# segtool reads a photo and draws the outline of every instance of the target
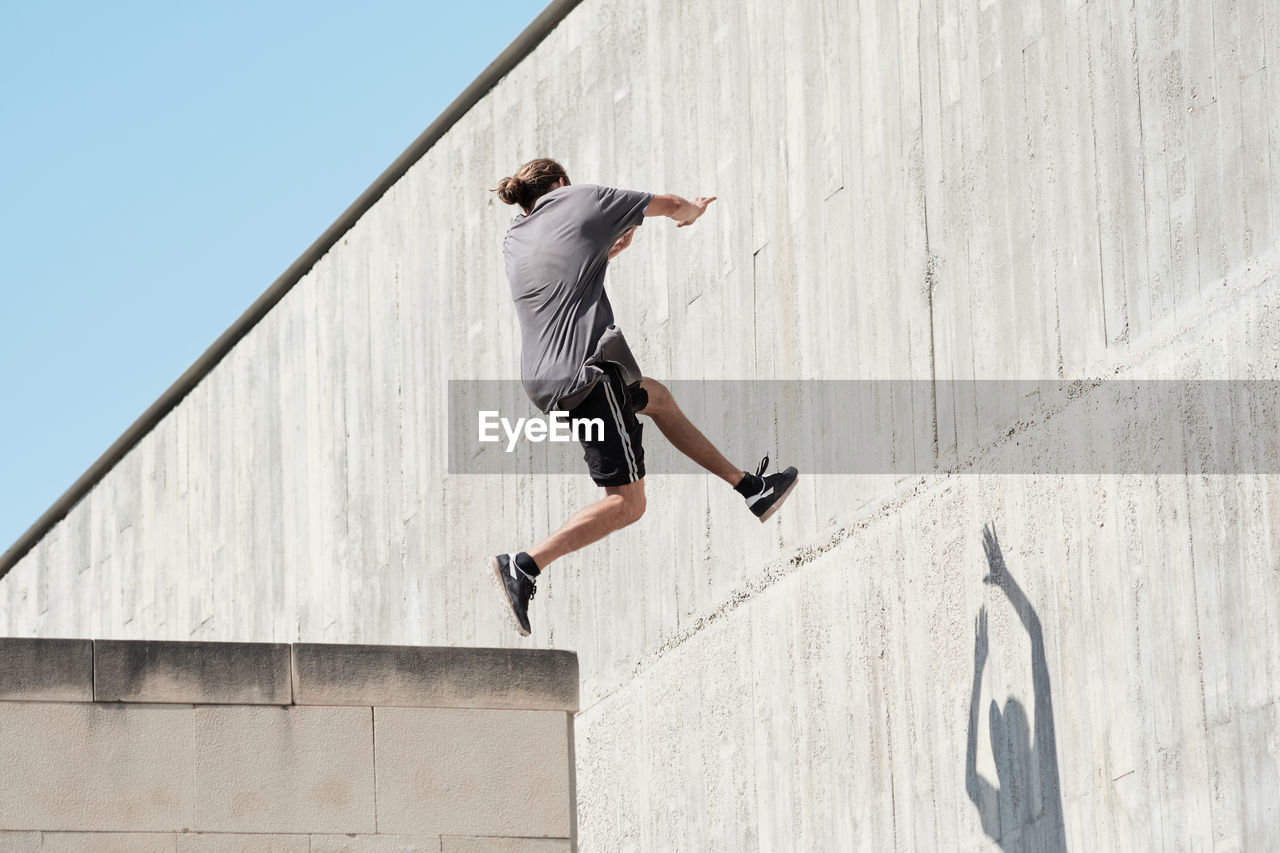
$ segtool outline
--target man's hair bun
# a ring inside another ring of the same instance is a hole
[[[523,196],[527,193],[527,187],[518,177],[503,177],[498,183],[496,191],[500,200],[506,204],[518,204]]]
[[[550,191],[557,182],[563,177],[568,184],[567,174],[560,164],[548,158],[538,158],[522,165],[514,175],[502,178],[494,189],[502,203],[519,205],[526,210],[530,209],[538,198]]]

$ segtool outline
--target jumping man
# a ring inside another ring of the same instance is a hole
[[[571,419],[598,419],[604,423],[603,439],[591,429],[583,432],[584,457],[594,482],[605,489],[604,498],[579,511],[547,539],[525,551],[496,555],[488,563],[520,634],[530,635],[528,606],[535,593],[537,576],[553,561],[638,520],[644,512],[644,458],[638,413],[649,417],[676,448],[734,488],[763,523],[780,507],[795,485],[798,473],[794,467],[766,476],[767,455],[753,475],[728,462],[679,409],[666,386],[641,373],[614,319],[603,284],[608,262],[629,246],[645,217],[666,216],[682,227],[692,225],[704,214],[714,197],[685,198],[590,185],[572,185],[560,163],[542,157],[525,164],[495,188],[501,201],[521,207],[504,240],[505,265],[522,332],[521,371],[525,391],[542,412],[567,411]]]

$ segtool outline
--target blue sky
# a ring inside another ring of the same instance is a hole
[[[7,4],[0,32],[0,473],[0,552],[6,550],[539,13],[546,3],[491,0],[478,4],[426,2],[153,2],[54,2]]]

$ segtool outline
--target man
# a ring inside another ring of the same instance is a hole
[[[551,562],[638,520],[644,512],[644,458],[638,414],[649,416],[673,445],[707,470],[720,477],[746,499],[749,510],[764,522],[778,509],[793,489],[798,475],[794,467],[766,476],[767,455],[753,475],[729,463],[681,412],[665,385],[642,375],[617,326],[603,285],[608,262],[629,246],[645,217],[666,216],[682,227],[696,223],[715,197],[684,198],[591,185],[572,185],[564,169],[555,161],[543,157],[525,164],[512,176],[502,179],[495,191],[504,203],[519,205],[523,213],[515,217],[503,242],[506,269],[522,332],[521,372],[526,392],[541,411],[566,410],[572,420],[600,418],[606,434],[581,438],[590,475],[606,497],[574,514],[557,532],[526,551],[496,555],[488,565],[518,632],[529,636],[528,604],[536,592],[536,578]]]

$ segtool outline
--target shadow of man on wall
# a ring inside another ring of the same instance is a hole
[[[1002,710],[993,699],[989,708],[990,738],[999,786],[994,786],[977,772],[976,761],[979,707],[982,675],[988,652],[987,613],[984,605],[976,620],[975,658],[969,720],[965,788],[980,813],[983,830],[1005,850],[1033,853],[1058,853],[1066,850],[1065,833],[1050,686],[1041,621],[1007,568],[993,526],[987,524],[982,531],[989,572],[983,581],[1003,590],[1029,636],[1034,690],[1034,722],[1029,727],[1025,707],[1016,699],[1010,697]]]

